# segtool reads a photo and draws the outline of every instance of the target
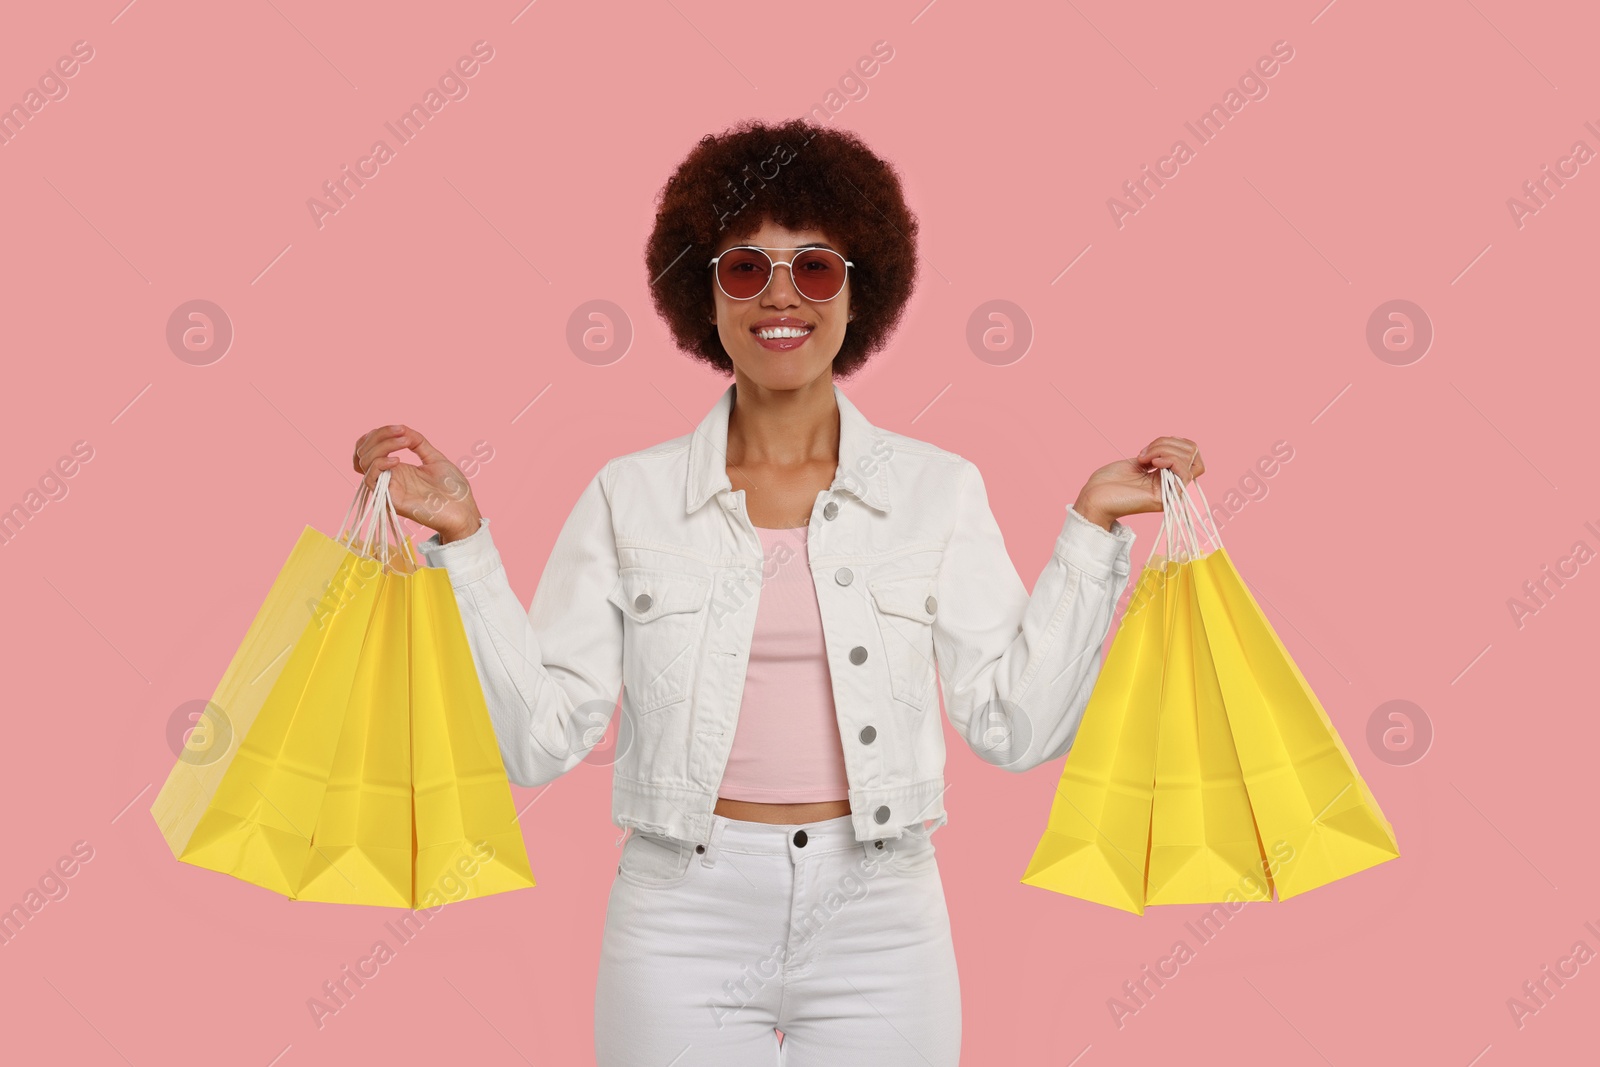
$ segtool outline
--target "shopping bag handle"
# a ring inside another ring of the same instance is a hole
[[[355,530],[350,529],[350,521],[353,513],[357,516],[356,526],[359,527],[365,514],[370,495],[370,490],[364,478],[360,483],[335,536],[335,540],[342,544],[349,544],[349,536],[353,534]]]
[[[406,571],[416,570],[417,562],[409,539],[404,533],[397,510],[393,503],[391,491],[391,471],[386,469],[380,473],[372,494],[372,519],[370,532],[364,543],[365,553],[371,557],[373,548],[381,548],[381,555],[374,557],[385,566],[389,566],[391,548],[398,545],[407,563]]]
[[[1168,556],[1175,562],[1187,562],[1224,546],[1197,476],[1186,487],[1179,476],[1169,469],[1161,467],[1160,474],[1163,505],[1162,525],[1147,557],[1147,567],[1162,546],[1166,546]],[[1189,493],[1191,487],[1201,501],[1197,504]]]
[[[337,534],[335,540],[355,550],[358,544],[357,536],[361,534],[363,526],[370,526],[373,513],[372,507],[375,501],[374,490],[364,479],[359,485]],[[353,514],[355,520],[352,526],[351,519]],[[380,472],[380,477],[386,472]]]
[[[411,570],[417,569],[417,562],[409,538],[405,535],[390,492],[391,470],[380,471],[375,485],[369,490],[363,478],[342,522],[336,540],[364,557],[374,558],[387,568],[392,545],[400,548]],[[350,523],[352,512],[355,516],[354,525]],[[374,556],[374,549],[378,549],[382,554]]]

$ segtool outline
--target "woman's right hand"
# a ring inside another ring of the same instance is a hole
[[[354,468],[362,475],[369,491],[375,486],[378,475],[385,470],[391,470],[389,492],[397,513],[439,533],[441,544],[459,540],[477,532],[482,522],[467,477],[419,432],[404,425],[390,425],[371,430],[356,442],[353,455]],[[420,465],[407,463],[391,453],[408,448],[422,461]]]

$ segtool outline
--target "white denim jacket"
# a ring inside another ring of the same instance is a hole
[[[1052,554],[1029,597],[1007,552],[977,467],[956,453],[871,425],[835,385],[841,425],[835,481],[813,503],[806,543],[821,614],[857,841],[885,840],[942,827],[945,748],[938,699],[956,732],[983,760],[1018,773],[1067,753],[1100,669],[1102,645],[1128,577],[1132,530],[1117,521],[1109,532],[1069,509]],[[736,386],[731,384],[693,433],[608,461],[587,485],[558,535],[527,612],[514,593],[485,519],[474,535],[441,547],[437,533],[420,547],[426,561],[449,572],[509,779],[522,786],[543,785],[579,765],[599,742],[622,695],[613,773],[613,818],[618,826],[705,844],[739,712],[764,566],[762,543],[726,473],[727,428]]]

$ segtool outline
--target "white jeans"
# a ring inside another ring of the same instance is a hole
[[[674,839],[636,832],[627,839],[608,902],[596,993],[595,1032],[598,1067],[955,1067],[959,1056],[961,1025],[959,983],[945,899],[931,838],[919,828],[897,841],[856,842],[849,816],[793,826],[737,821],[714,815],[711,839],[703,851]]]

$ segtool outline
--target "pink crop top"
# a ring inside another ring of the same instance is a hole
[[[848,799],[848,782],[825,648],[820,609],[810,570],[806,529],[758,529],[764,552],[763,578],[736,732],[718,795],[729,799],[768,803],[795,803]]]

